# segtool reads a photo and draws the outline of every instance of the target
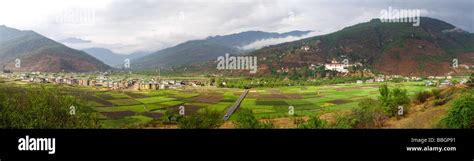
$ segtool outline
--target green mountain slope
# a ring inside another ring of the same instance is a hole
[[[247,52],[249,51],[243,50],[240,47],[247,45],[259,40],[274,38],[283,38],[289,36],[295,36],[299,37],[307,34],[311,31],[294,31],[280,34],[278,33],[272,33],[257,31],[249,31],[230,35],[209,37],[202,40],[193,40],[168,48],[156,52],[130,62],[133,69],[142,69],[165,68],[193,63],[200,63],[215,59],[219,56],[221,56],[227,53],[232,54],[239,54]]]
[[[32,31],[22,31],[4,26],[0,26],[0,67],[6,70],[19,71],[39,71],[56,72],[60,71],[77,72],[83,72],[107,70],[110,67],[93,57],[85,53],[85,52],[72,49]],[[16,68],[15,63],[16,58],[21,60],[21,64],[20,68]]]

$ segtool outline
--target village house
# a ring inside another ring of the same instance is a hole
[[[385,80],[384,76],[378,76],[374,78],[374,81],[377,82],[384,82]]]
[[[459,83],[460,85],[464,85],[464,84],[468,83],[468,79],[462,79]]]
[[[31,77],[31,82],[38,83],[46,83],[47,82],[45,78],[37,77],[33,77],[32,79]]]
[[[78,85],[84,86],[88,86],[89,84],[89,80],[87,79],[80,79],[78,83],[80,84]]]
[[[316,69],[318,66],[314,64],[311,64],[309,67],[310,70],[316,70]]]
[[[159,89],[167,89],[170,87],[166,84],[160,84],[159,87]]]
[[[425,86],[433,86],[436,84],[432,81],[426,81],[425,84]]]
[[[306,45],[305,45],[301,47],[301,50],[308,51],[310,50],[310,46]]]
[[[109,88],[113,88],[113,82],[111,81],[107,81],[105,87]]]
[[[422,80],[422,78],[420,77],[411,77],[411,80],[418,81]]]
[[[287,68],[280,68],[282,69],[278,69],[277,72],[278,73],[288,73],[289,71],[289,69]]]
[[[453,85],[449,80],[445,80],[439,84],[439,87],[443,87],[452,86]]]
[[[60,77],[56,77],[54,81],[54,83],[59,84],[63,83],[63,79]]]

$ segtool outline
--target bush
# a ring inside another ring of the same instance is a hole
[[[437,99],[441,99],[442,98],[441,91],[440,89],[432,89],[431,93],[432,93],[436,100]]]
[[[434,105],[441,106],[439,105],[443,105],[447,103],[447,99],[445,98],[441,98],[439,99],[435,99],[434,101]]]
[[[178,119],[177,124],[179,128],[186,129],[207,129],[218,128],[223,122],[223,116],[218,112],[213,110],[205,109],[205,110],[197,112],[192,114]]]
[[[382,127],[383,123],[387,117],[385,114],[384,110],[380,107],[380,105],[379,101],[372,99],[365,99],[358,103],[359,108],[353,109],[351,113],[352,114],[350,114],[346,116],[341,116],[336,119],[336,124],[333,126],[336,128],[378,128]]]
[[[315,116],[311,117],[310,117],[308,121],[306,121],[306,122],[301,119],[299,119],[295,120],[295,124],[297,125],[297,128],[306,129],[316,129],[323,128],[327,127],[327,122],[323,120],[320,119],[318,115]]]
[[[333,125],[334,128],[345,129],[349,129],[354,127],[354,125],[353,121],[355,121],[350,117],[340,116],[336,118],[336,122],[335,125]]]
[[[445,123],[447,127],[452,128],[474,128],[474,98],[472,94],[466,94],[454,101],[452,109],[449,110],[448,115],[444,120]]]
[[[364,99],[363,99],[358,103],[358,107],[363,108],[373,108],[378,107],[380,106],[380,102],[374,99],[366,98]]]
[[[433,95],[430,92],[426,91],[419,91],[421,92],[417,92],[415,95],[415,98],[418,103],[422,103],[426,102],[427,99]]]
[[[260,122],[258,127],[262,129],[272,129],[276,128],[276,127],[272,121],[263,121],[265,122]]]
[[[270,129],[275,127],[273,123],[269,121],[265,122],[259,122],[258,119],[255,118],[253,113],[251,110],[242,108],[239,108],[237,112],[236,114],[235,112],[236,118],[233,122],[236,128],[253,129],[262,128],[266,129]]]
[[[172,110],[166,110],[161,118],[161,122],[165,124],[169,124],[176,123],[176,121],[180,119],[183,116],[178,114],[180,113],[176,112],[178,111]]]
[[[474,73],[471,73],[471,74],[467,83],[467,85],[471,87],[474,86]]]
[[[358,104],[359,108],[352,111],[352,116],[353,122],[352,120],[353,125],[352,126],[356,128],[377,128],[382,126],[383,122],[386,118],[386,116],[384,113],[383,109],[379,107],[379,103],[377,100],[369,99],[364,99]]]
[[[403,105],[401,106],[405,106],[409,104],[410,100],[407,94],[407,91],[399,88],[397,88],[390,90],[386,84],[379,87],[380,97],[379,95],[379,100],[384,110],[388,115],[389,116],[396,116],[398,111],[398,106]],[[405,111],[407,111],[407,108],[405,108]]]
[[[68,94],[59,87],[47,87],[43,86],[39,88],[37,87],[10,87],[0,86],[0,128],[33,128],[37,129],[66,128],[98,128],[99,126],[97,116],[93,114],[93,110],[85,106],[83,102]],[[71,116],[71,106],[75,106],[75,114]]]

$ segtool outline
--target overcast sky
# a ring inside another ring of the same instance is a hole
[[[68,38],[79,38],[90,42],[73,44],[76,48],[103,47],[111,49],[115,52],[126,54],[137,51],[153,51],[175,45],[189,40],[205,38],[209,36],[230,34],[250,30],[258,30],[270,32],[286,32],[294,30],[311,30],[316,31],[310,35],[317,35],[333,32],[348,26],[367,21],[381,16],[381,10],[388,10],[389,6],[396,9],[421,9],[421,15],[441,19],[470,32],[474,32],[474,0],[468,0],[350,0],[326,0],[322,1],[312,0],[223,0],[219,1],[215,0],[0,0],[0,24],[23,30],[33,30],[55,40],[62,40]]]

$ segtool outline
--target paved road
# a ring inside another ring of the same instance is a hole
[[[234,104],[234,105],[229,108],[226,113],[224,117],[224,121],[227,121],[230,117],[240,105],[243,100],[246,96],[248,94],[249,90],[248,89],[244,91],[240,97]]]

